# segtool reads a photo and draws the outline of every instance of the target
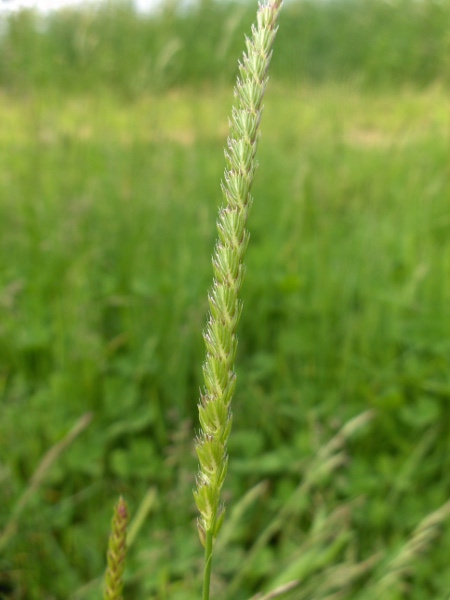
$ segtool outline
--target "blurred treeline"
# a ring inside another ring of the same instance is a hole
[[[86,10],[67,10],[44,17],[30,11],[13,14],[3,25],[0,37],[0,85],[2,89],[21,92],[36,86],[76,91],[98,89],[105,86],[132,97],[145,91],[161,91],[183,85],[232,83],[236,74],[236,59],[243,47],[242,30],[248,30],[254,17],[255,2],[236,3],[231,0],[201,0],[188,9],[178,0],[167,0],[157,12],[143,15],[136,12],[130,2],[104,3]],[[346,80],[370,87],[421,86],[450,83],[450,2],[445,0],[294,0],[286,4],[281,19],[283,35],[278,39],[273,71],[275,77],[294,82],[320,82],[324,80]]]

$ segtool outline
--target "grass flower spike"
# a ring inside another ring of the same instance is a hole
[[[128,516],[128,509],[126,503],[121,496],[114,510],[108,547],[107,558],[108,565],[105,576],[104,600],[122,600],[123,577],[123,573],[125,565]]]
[[[213,257],[214,281],[209,296],[210,313],[204,335],[206,355],[203,371],[205,385],[199,406],[199,415],[201,431],[196,441],[199,469],[194,495],[199,512],[198,527],[200,538],[205,548],[206,563],[205,567],[204,598],[209,598],[209,581],[213,544],[223,521],[224,509],[220,499],[221,490],[227,470],[227,441],[231,427],[231,402],[235,386],[234,360],[237,346],[236,330],[242,307],[238,296],[244,274],[243,260],[249,237],[246,227],[247,219],[252,202],[250,193],[256,168],[255,156],[259,137],[259,126],[262,110],[262,101],[267,81],[267,73],[277,28],[276,24],[282,0],[276,0],[259,6],[256,25],[252,26],[252,36],[245,41],[247,50],[239,67],[239,74],[235,90],[236,104],[233,108],[230,124],[230,133],[225,151],[226,165],[222,187],[224,202],[218,217],[218,237]]]

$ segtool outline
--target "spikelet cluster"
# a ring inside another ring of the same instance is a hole
[[[244,274],[243,260],[249,237],[246,227],[247,219],[252,202],[250,193],[257,164],[255,158],[259,135],[259,126],[262,110],[262,101],[267,82],[267,74],[272,52],[281,0],[276,0],[259,6],[256,25],[252,25],[252,36],[246,39],[246,51],[239,65],[239,74],[235,90],[235,104],[230,122],[230,131],[225,152],[226,164],[222,186],[224,204],[219,212],[217,224],[218,237],[213,256],[214,282],[208,298],[210,311],[204,335],[206,354],[203,370],[205,386],[202,392],[199,407],[199,416],[201,431],[196,441],[196,449],[199,461],[199,468],[194,495],[199,512],[198,527],[200,538],[204,546],[207,534],[215,539],[223,520],[224,508],[219,499],[227,468],[227,441],[231,427],[231,402],[235,387],[234,361],[237,347],[236,329],[240,317],[242,306],[238,296]]]
[[[112,521],[110,538],[109,539],[107,557],[107,568],[105,576],[104,600],[123,600],[122,594],[123,584],[123,574],[125,565],[128,516],[128,509],[126,503],[121,496],[114,510],[114,515]]]

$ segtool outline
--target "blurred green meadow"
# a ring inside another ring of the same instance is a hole
[[[119,493],[126,497],[133,515],[146,513],[129,553],[125,591],[127,599],[190,600],[199,597],[202,550],[197,538],[192,490],[197,466],[193,448],[204,350],[202,336],[212,275],[211,264],[233,82],[256,5],[203,0],[188,10],[169,0],[158,13],[139,17],[128,4],[108,4],[96,9],[60,12],[45,19],[26,11],[2,19],[0,35],[0,532],[9,531],[0,552],[0,599],[17,600],[99,599],[98,578],[103,574],[111,513]],[[214,598],[240,600],[294,578],[305,583],[286,598],[356,598],[426,515],[436,510],[450,498],[450,2],[443,0],[336,0],[329,2],[294,0],[283,8],[267,92],[252,213],[237,361],[238,379],[226,493],[228,530],[215,558]],[[403,592],[393,589],[384,599],[449,600],[450,528],[448,524],[407,578]],[[350,439],[337,467],[316,480],[304,496],[295,495],[319,451],[348,420],[370,409],[374,418]],[[373,561],[331,597],[316,591],[335,566],[365,565]],[[89,425],[63,450],[57,447],[52,464],[33,488],[39,462],[87,412],[93,416]],[[282,520],[258,546],[254,540],[284,512]],[[327,524],[329,536],[309,544],[323,523]],[[30,489],[24,509],[19,499]]]

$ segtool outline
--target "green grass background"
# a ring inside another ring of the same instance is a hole
[[[93,423],[59,459],[21,517],[18,530],[0,557],[0,598],[33,600],[100,597],[97,588],[83,587],[102,574],[112,506],[121,492],[135,513],[149,487],[155,489],[157,499],[130,552],[125,597],[182,600],[199,597],[202,554],[195,529],[196,512],[192,496],[196,466],[193,444],[204,350],[201,334],[205,321],[223,157],[236,65],[256,7],[204,1],[187,13],[170,4],[150,18],[137,17],[126,3],[86,12],[67,11],[44,21],[26,12],[11,17],[0,33],[0,530],[4,525],[42,458],[84,412],[93,411]],[[237,524],[216,562],[214,587],[217,597],[244,600],[261,589],[270,589],[282,572],[307,580],[334,561],[362,561],[377,552],[393,553],[421,520],[450,497],[450,240],[449,85],[450,3],[443,1],[338,0],[328,3],[298,1],[286,6],[281,18],[264,113],[253,207],[237,361],[238,378],[226,495],[229,512],[252,487],[265,480],[265,488]],[[244,559],[256,536],[286,504],[312,458],[346,420],[369,408],[377,411],[373,422],[349,443],[347,465],[315,486],[305,503],[244,569]],[[403,597],[393,590],[389,599],[448,600],[450,535],[448,526],[425,558],[418,562]],[[346,504],[344,524],[345,542],[306,570],[292,560],[316,518]],[[241,571],[240,584],[230,597],[227,587]]]

